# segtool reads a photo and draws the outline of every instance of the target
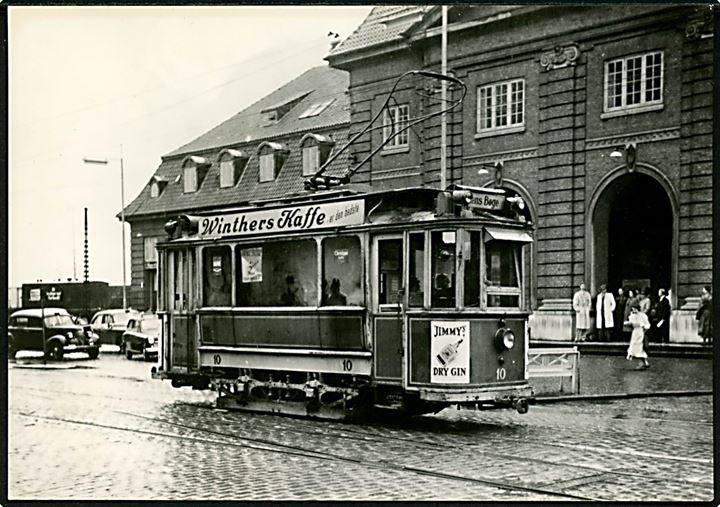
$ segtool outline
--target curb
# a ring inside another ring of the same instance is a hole
[[[91,369],[95,367],[91,366],[88,366],[76,364],[33,364],[30,363],[26,364],[10,364],[8,369],[34,369],[57,370],[80,369]]]
[[[535,397],[533,404],[546,404],[577,401],[588,401],[609,400],[628,399],[658,397],[678,397],[701,396],[713,395],[713,390],[692,390],[688,391],[666,391],[635,393],[621,393],[603,394],[581,395],[555,396]]]

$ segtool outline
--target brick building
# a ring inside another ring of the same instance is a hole
[[[572,295],[582,281],[595,294],[599,285],[643,287],[671,289],[671,341],[697,342],[695,317],[701,287],[712,281],[712,234],[713,18],[708,6],[676,5],[589,5],[453,6],[448,9],[448,68],[467,85],[468,93],[461,107],[448,114],[447,183],[502,187],[527,201],[529,217],[537,226],[535,243],[527,247],[525,287],[534,315],[533,338],[570,339],[573,335]],[[251,202],[275,199],[302,190],[303,178],[334,148],[362,129],[379,110],[391,86],[404,71],[414,69],[440,70],[441,8],[424,6],[385,6],[374,8],[365,21],[327,56],[330,66],[311,70],[190,143],[163,157],[162,163],[141,193],[125,210],[132,227],[132,306],[152,307],[156,283],[155,242],[164,235],[163,223],[179,213],[233,207]],[[397,137],[354,176],[352,181],[378,188],[440,185],[440,122],[434,118]],[[400,88],[382,121],[401,124],[436,108],[437,101],[409,86]],[[351,160],[361,160],[382,142],[386,129],[375,129],[357,141],[346,157],[336,160],[329,174],[340,174]]]
[[[708,6],[649,5],[455,6],[448,8],[448,68],[468,85],[468,93],[461,107],[448,115],[448,182],[479,186],[492,185],[496,174],[479,174],[484,167],[502,163],[501,186],[525,198],[538,231],[528,262],[530,298],[534,309],[533,338],[568,339],[573,335],[572,294],[583,281],[594,295],[604,282],[614,291],[622,286],[672,289],[671,341],[697,341],[694,315],[701,287],[712,282],[712,226],[713,18]],[[357,30],[328,55],[330,65],[350,73],[351,135],[377,112],[389,87],[402,72],[412,69],[441,69],[441,8],[421,6],[385,6],[375,8]],[[403,144],[391,146],[358,173],[358,180],[375,186],[439,185],[439,120],[420,126]],[[395,120],[416,117],[434,106],[429,99],[406,87],[398,92],[398,103],[388,112]],[[356,146],[354,155],[360,158],[380,142],[383,132],[376,131]]]
[[[313,174],[335,147],[345,145],[349,120],[348,77],[347,72],[323,66],[311,69],[191,142],[162,157],[162,162],[138,196],[126,207],[125,217],[131,226],[131,285],[128,304],[139,309],[155,308],[157,293],[157,262],[155,244],[167,236],[162,226],[170,219],[182,214],[205,210],[229,208],[249,203],[275,199],[302,191],[304,176]],[[329,175],[341,174],[347,165],[347,159],[341,155],[328,170]]]

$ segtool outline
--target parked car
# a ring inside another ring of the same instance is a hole
[[[141,315],[138,311],[130,309],[110,309],[97,312],[92,318],[90,324],[93,331],[100,336],[100,342],[104,344],[119,345],[122,353],[123,351],[123,345],[122,336],[126,329],[128,321],[132,319],[138,319]]]
[[[161,325],[159,317],[155,315],[144,315],[137,319],[131,319],[128,321],[127,328],[123,336],[123,349],[128,360],[132,358],[134,354],[142,354],[145,360],[156,359],[158,355],[158,348]]]
[[[8,354],[10,358],[14,358],[16,353],[21,350],[45,351],[48,358],[55,360],[62,360],[66,352],[86,352],[92,360],[99,356],[99,336],[91,331],[90,326],[83,326],[75,324],[71,315],[63,308],[46,308],[44,309],[28,309],[16,311],[10,315],[8,329]],[[45,347],[43,347],[43,326],[45,330]]]

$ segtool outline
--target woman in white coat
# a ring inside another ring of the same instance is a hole
[[[598,341],[609,341],[613,331],[614,323],[613,315],[616,305],[613,295],[606,290],[606,285],[600,285],[600,293],[598,293],[596,300],[596,315],[598,335]]]
[[[628,321],[632,328],[630,344],[627,351],[627,359],[632,360],[633,358],[642,359],[642,364],[636,369],[645,369],[649,368],[648,356],[644,348],[644,341],[645,333],[651,326],[648,318],[646,314],[640,310],[640,304],[634,303],[632,307],[630,316]]]

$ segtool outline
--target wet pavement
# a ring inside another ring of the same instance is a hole
[[[222,411],[213,408],[214,393],[172,388],[168,383],[149,379],[150,363],[104,353],[97,362],[70,357],[59,370],[26,368],[39,360],[20,357],[9,369],[9,401],[8,480],[10,500],[99,500],[405,500],[542,501],[575,500],[658,501],[710,501],[713,497],[712,396],[685,396],[574,402],[532,406],[528,415],[509,411],[478,411],[447,409],[438,414],[406,419],[384,419],[361,425]],[[653,358],[651,370],[637,371],[621,357],[581,356],[581,393],[642,392],[647,389],[679,390],[675,384],[710,390],[712,362],[700,359]]]
[[[649,357],[650,369],[637,370],[640,360],[627,360],[624,356],[608,355],[586,355],[580,354],[579,377],[580,395],[621,394],[629,394],[686,391],[713,391],[713,359],[697,358]],[[571,383],[568,378],[562,380],[558,378],[530,378],[537,395],[570,394]]]

